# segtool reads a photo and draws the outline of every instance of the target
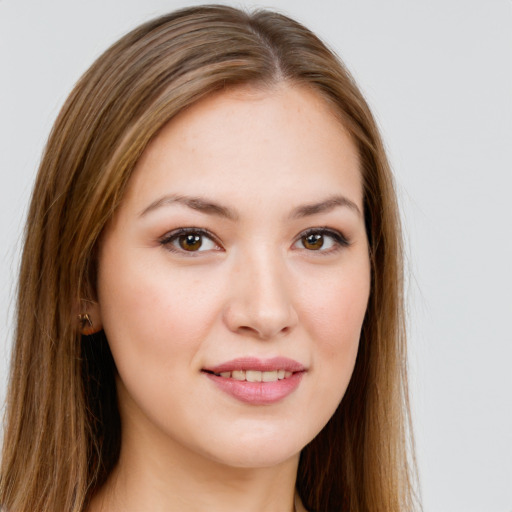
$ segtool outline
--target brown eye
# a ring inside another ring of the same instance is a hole
[[[214,251],[221,249],[220,245],[215,242],[213,236],[206,230],[199,228],[179,228],[169,233],[160,240],[160,244],[169,251],[183,255],[187,253],[191,255]]]
[[[324,244],[324,236],[319,233],[313,233],[315,234],[310,234],[302,237],[301,240],[304,247],[309,250],[318,250],[322,248]]]
[[[199,250],[201,247],[203,242],[202,240],[202,236],[197,234],[185,234],[187,235],[182,235],[178,237],[178,243],[181,249],[185,250],[190,252]]]
[[[293,245],[294,248],[299,249],[305,249],[306,251],[317,252],[320,254],[331,254],[344,247],[348,247],[350,243],[344,235],[340,231],[329,228],[322,228],[311,228],[301,233]]]

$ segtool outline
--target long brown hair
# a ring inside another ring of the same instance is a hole
[[[248,13],[226,6],[200,6],[177,11],[138,27],[106,51],[82,77],[66,102],[54,126],[40,166],[27,221],[18,292],[16,332],[12,360],[0,481],[0,503],[10,512],[83,511],[96,490],[105,482],[119,455],[121,426],[117,409],[114,378],[115,367],[104,335],[81,336],[76,318],[82,301],[95,299],[95,248],[103,229],[119,205],[132,170],[150,140],[173,116],[207,95],[228,86],[247,83],[267,88],[281,82],[310,87],[323,97],[351,134],[359,151],[364,187],[364,207],[371,262],[371,292],[354,373],[342,402],[328,424],[301,453],[296,487],[306,507],[311,511],[392,512],[413,510],[415,503],[403,316],[401,236],[397,205],[391,175],[379,133],[368,106],[346,69],[318,38],[300,24],[280,14],[264,11]]]

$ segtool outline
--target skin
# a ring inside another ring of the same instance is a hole
[[[98,303],[92,312],[96,325],[103,325],[118,369],[117,383],[123,435],[120,461],[114,473],[92,503],[91,510],[128,511],[293,511],[293,494],[300,450],[323,428],[342,398],[353,370],[370,287],[370,268],[363,214],[363,191],[357,151],[350,137],[319,95],[305,88],[282,84],[270,89],[234,88],[204,99],[173,119],[148,146],[130,179],[124,200],[102,238],[99,254]],[[300,362],[307,368],[297,389],[279,402],[263,405],[247,404],[218,389],[201,369],[249,355],[263,359],[282,355]],[[183,227],[209,230],[213,241],[203,236],[200,250],[186,252],[172,232]],[[161,201],[164,196],[191,196],[229,209],[230,219],[213,207],[203,211],[179,201]],[[308,245],[303,232],[314,227],[324,246]],[[326,227],[342,234],[350,242],[345,246],[321,230]],[[315,211],[303,207],[314,204],[324,205]]]

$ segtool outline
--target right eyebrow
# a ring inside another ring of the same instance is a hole
[[[139,215],[141,217],[161,207],[177,204],[183,205],[206,214],[219,216],[234,221],[238,219],[238,214],[230,208],[203,198],[194,196],[174,195],[166,195],[154,201],[142,211]]]

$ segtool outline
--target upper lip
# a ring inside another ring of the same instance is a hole
[[[215,366],[207,367],[203,368],[203,370],[215,373],[238,371],[242,370],[267,371],[286,370],[284,371],[297,372],[304,371],[306,368],[300,363],[292,359],[285,357],[277,357],[265,359],[261,359],[254,357],[241,357],[220,364]]]

